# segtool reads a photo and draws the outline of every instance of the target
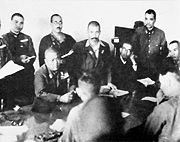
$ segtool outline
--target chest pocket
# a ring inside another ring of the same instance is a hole
[[[20,40],[20,48],[26,49],[27,48],[29,44],[29,40],[27,38],[25,39]]]

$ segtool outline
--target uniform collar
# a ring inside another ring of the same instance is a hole
[[[145,30],[146,34],[149,34],[150,35],[154,33],[155,29],[155,27],[153,27],[153,29],[149,31],[145,25]]]
[[[100,45],[104,47],[106,46],[101,42],[103,41],[100,40],[97,45],[100,46]],[[87,40],[85,46],[86,47],[90,46],[90,42],[91,41]]]
[[[15,33],[12,31],[10,31],[10,35],[11,34],[15,37],[19,37],[17,36],[21,33],[19,32],[20,33]]]

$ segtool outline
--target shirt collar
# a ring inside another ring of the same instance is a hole
[[[100,40],[97,45],[99,46],[100,45],[104,47],[106,46],[101,42],[103,41]],[[89,40],[87,40],[85,46],[86,47],[90,46],[90,44]]]
[[[124,60],[120,54],[120,58],[123,64],[126,64],[127,61]]]

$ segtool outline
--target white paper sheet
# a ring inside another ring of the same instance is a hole
[[[129,116],[130,114],[126,112],[121,112],[122,117],[125,118]]]
[[[28,129],[29,128],[25,125],[21,126],[0,126],[0,142],[17,142],[17,135],[22,135],[22,133],[26,132]]]
[[[149,85],[151,85],[155,83],[155,81],[154,81],[149,78],[146,78],[142,79],[136,80],[143,84],[147,87]]]
[[[65,121],[61,119],[57,119],[52,125],[50,125],[51,130],[52,129],[60,132],[61,130],[62,132],[64,128],[66,123]]]
[[[148,96],[143,98],[140,100],[144,100],[153,102],[157,102],[157,98],[153,97],[150,97]]]
[[[23,69],[24,69],[24,67],[16,64],[11,60],[7,62],[0,70],[0,79],[1,79],[7,76],[15,73]]]
[[[116,89],[118,90],[114,90],[110,91],[110,95],[112,93],[115,97],[122,96],[128,94],[129,94],[129,92],[124,90],[122,90]]]

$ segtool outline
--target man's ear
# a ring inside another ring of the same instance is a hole
[[[45,58],[44,61],[45,65],[47,61]]]
[[[119,52],[121,53],[122,52],[122,48],[120,46]]]

